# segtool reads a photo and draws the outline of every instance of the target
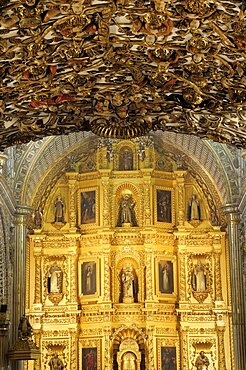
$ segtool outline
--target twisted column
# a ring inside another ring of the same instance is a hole
[[[72,251],[74,252],[70,252],[69,256],[70,264],[70,303],[77,303],[77,255],[76,251]]]
[[[175,171],[177,185],[178,199],[178,225],[179,227],[184,225],[185,217],[185,213],[184,194],[184,179],[186,172],[187,171]]]
[[[146,251],[146,300],[149,301],[153,301],[153,292],[152,275],[152,271],[154,271],[154,269],[152,269],[152,251]]]
[[[222,370],[226,370],[225,350],[224,343],[224,336],[225,328],[221,326],[219,326],[217,327],[218,341],[218,357],[219,369]]]
[[[36,256],[35,254],[35,290],[34,303],[37,304],[42,303],[41,290],[41,254],[37,254]]]
[[[230,261],[230,269],[231,291],[232,315],[233,341],[234,345],[235,370],[245,370],[246,358],[246,344],[245,315],[245,309],[243,284],[242,263],[242,254],[240,249],[239,236],[239,229],[238,229],[240,217],[237,204],[228,204],[223,207],[224,212],[227,214],[228,222],[229,251]]]
[[[221,273],[221,263],[220,265],[221,252],[218,250],[216,250],[214,255],[215,263],[215,300],[218,301],[223,301],[222,292]]]
[[[72,231],[76,231],[76,188],[77,174],[72,172],[66,174],[68,178],[69,188],[69,201],[70,205],[69,210],[69,216],[70,230]]]
[[[188,345],[188,331],[189,331],[188,327],[184,327],[186,326],[180,328],[181,333],[180,337],[181,359],[181,366],[182,370],[188,370],[189,368],[189,361],[188,356],[189,352]]]
[[[104,256],[104,301],[110,302],[110,277],[109,260],[109,252],[106,252]]]

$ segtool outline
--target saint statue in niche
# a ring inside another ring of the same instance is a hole
[[[121,197],[120,201],[117,225],[115,226],[119,227],[123,226],[125,224],[129,224],[132,226],[138,226],[134,207],[135,207],[135,202],[133,199],[132,194],[128,193],[126,194],[125,194]]]
[[[50,366],[50,370],[62,370],[64,369],[64,365],[62,360],[59,358],[57,354],[54,354],[50,361],[49,361],[48,365]]]
[[[189,200],[188,215],[188,220],[190,221],[195,220],[199,220],[201,219],[200,208],[199,200],[198,200],[196,195],[192,195],[192,197],[190,201]]]
[[[51,293],[62,293],[62,284],[63,274],[61,269],[57,266],[52,266],[49,271],[48,280],[48,292]]]
[[[133,170],[133,154],[130,148],[125,148],[120,152],[119,165],[119,169],[122,170],[126,171],[129,170]]]
[[[126,265],[122,270],[121,278],[122,286],[122,297],[123,303],[131,303],[135,301],[136,300],[137,288],[136,284],[137,286],[136,280],[134,274],[133,267],[130,265]]]
[[[197,358],[195,362],[195,366],[197,369],[198,370],[207,370],[209,365],[209,360],[207,356],[206,357],[204,351],[201,351]]]
[[[62,200],[61,196],[58,196],[55,202],[54,207],[54,218],[56,223],[64,223],[65,206]]]
[[[199,263],[195,265],[192,276],[192,284],[193,290],[195,290],[197,292],[205,292],[207,287],[206,286],[206,272],[204,266],[200,263]]]

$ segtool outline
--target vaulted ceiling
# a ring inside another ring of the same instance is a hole
[[[128,138],[145,134],[152,130],[171,131],[190,134],[240,146],[246,147],[246,109],[245,105],[246,87],[246,45],[245,0],[111,0],[1,0],[0,8],[0,151],[10,145],[39,139],[49,135],[57,135],[77,131],[91,131],[105,137]]]

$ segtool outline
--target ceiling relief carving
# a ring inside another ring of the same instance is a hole
[[[246,116],[245,101],[246,82],[245,69],[246,28],[244,1],[182,0],[165,1],[121,0],[111,1],[99,0],[55,0],[51,1],[27,0],[3,0],[0,6],[0,150],[10,145],[38,139],[50,135],[66,134],[73,131],[90,131],[106,137],[128,138],[145,134],[158,129],[192,134],[242,146],[246,146],[245,131]]]

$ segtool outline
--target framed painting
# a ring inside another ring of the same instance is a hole
[[[156,221],[159,222],[168,223],[172,223],[172,194],[171,190],[157,189],[156,190]]]
[[[97,221],[97,194],[96,190],[93,190],[89,189],[85,191],[82,191],[80,197],[81,195],[80,203],[81,201],[81,208],[80,221],[81,225],[95,224]]]
[[[176,351],[176,347],[170,347],[165,346],[161,347],[161,370],[177,370],[177,364]]]
[[[174,293],[174,283],[173,266],[173,262],[169,260],[162,260],[158,262],[158,277],[159,285],[158,283],[159,288],[159,292],[163,294],[170,294]]]
[[[97,265],[96,261],[90,261],[86,262],[83,262],[81,266],[81,292],[84,296],[89,295],[95,295],[97,291]]]
[[[97,356],[98,358],[97,347],[92,347],[90,348],[82,348],[82,370],[99,370],[98,361]]]

